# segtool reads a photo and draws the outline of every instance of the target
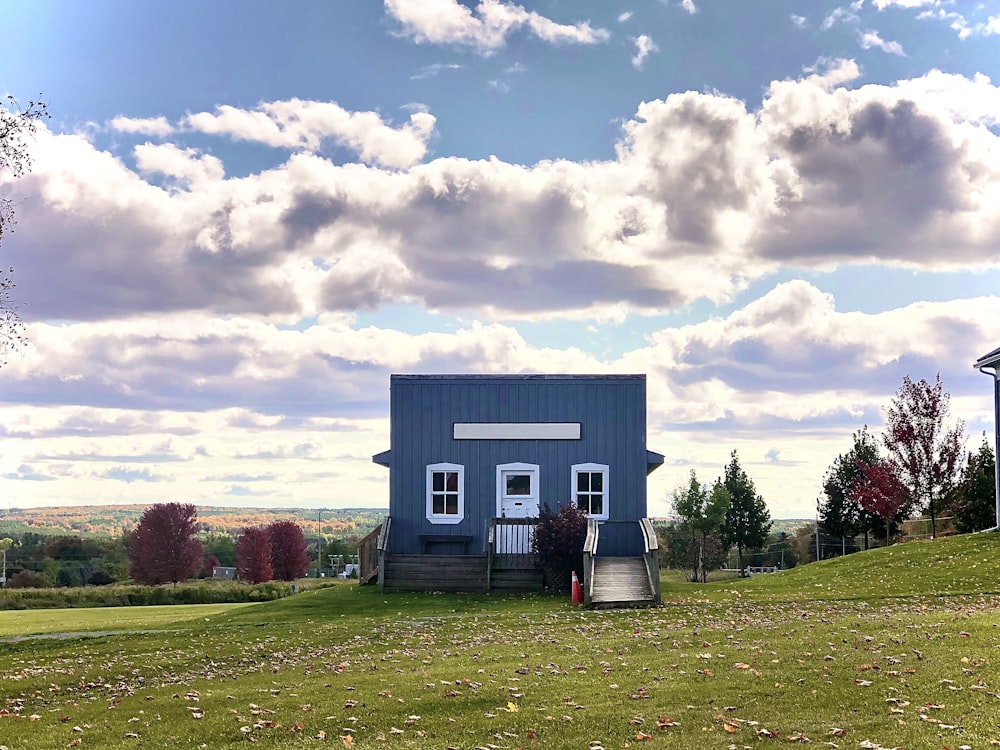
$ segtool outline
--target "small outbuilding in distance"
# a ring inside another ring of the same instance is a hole
[[[652,603],[659,600],[659,577],[655,534],[647,517],[647,475],[663,463],[663,456],[646,448],[646,380],[644,375],[392,375],[390,379],[390,449],[372,457],[374,462],[389,468],[389,516],[361,545],[361,582],[375,582],[385,590],[481,590],[541,588],[543,578],[531,549],[532,534],[543,504],[553,511],[572,503],[590,516],[582,576],[586,603],[597,605]]]

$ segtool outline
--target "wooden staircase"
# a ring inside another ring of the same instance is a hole
[[[591,606],[595,608],[619,607],[652,606],[658,602],[649,578],[644,557],[597,557],[594,559],[593,580],[591,591]]]
[[[587,537],[584,544],[584,604],[591,608],[634,607],[658,606],[661,601],[659,581],[658,546],[654,529],[648,519],[642,518],[637,523],[643,540],[644,554],[640,556],[624,556],[612,554],[598,555],[598,548],[601,535],[599,522],[593,519],[589,520]]]

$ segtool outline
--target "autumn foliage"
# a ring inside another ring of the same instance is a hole
[[[271,552],[271,564],[274,578],[278,580],[290,581],[303,577],[309,568],[310,562],[305,540],[301,527],[293,521],[275,521],[266,528],[270,536]]]
[[[187,579],[197,572],[202,564],[202,546],[195,536],[197,529],[197,518],[195,506],[191,504],[166,503],[153,505],[144,512],[131,536],[129,545],[130,577],[138,583],[150,584],[175,583]]]
[[[906,375],[891,404],[886,410],[886,427],[883,439],[896,475],[906,488],[910,498],[931,520],[932,536],[936,536],[936,520],[939,512],[959,481],[964,437],[964,426],[961,420],[950,426],[948,422],[950,394],[944,390],[939,375],[933,384],[924,379],[915,382]]]
[[[909,504],[909,492],[897,475],[896,469],[892,463],[884,460],[877,460],[869,464],[860,461],[856,464],[859,472],[849,489],[848,499],[865,510],[878,516],[884,521],[886,529],[886,544],[889,544],[890,529],[893,523]]]
[[[236,543],[235,550],[237,574],[239,580],[254,584],[270,581],[273,577],[271,558],[272,551],[270,534],[266,528],[257,527],[255,528],[245,528]]]

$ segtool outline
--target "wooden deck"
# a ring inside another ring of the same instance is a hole
[[[382,591],[399,591],[488,592],[492,590],[511,591],[541,591],[544,585],[543,572],[525,542],[538,519],[491,519],[487,529],[486,549],[483,554],[392,554],[388,548],[391,517],[387,519],[360,543],[360,584],[377,582]],[[645,546],[645,554],[637,557],[599,556],[600,525],[595,521],[590,522],[584,549],[583,585],[586,605],[593,608],[650,606],[659,604],[660,600],[656,537],[647,519],[636,522],[616,522],[639,524]],[[436,537],[432,542],[440,545]]]

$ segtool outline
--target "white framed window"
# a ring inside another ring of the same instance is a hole
[[[609,469],[608,465],[592,463],[572,465],[571,485],[573,492],[573,504],[593,519],[607,520],[609,516],[609,500],[608,489]]]
[[[432,524],[456,524],[464,520],[464,466],[450,463],[439,463],[426,466],[426,517]]]

